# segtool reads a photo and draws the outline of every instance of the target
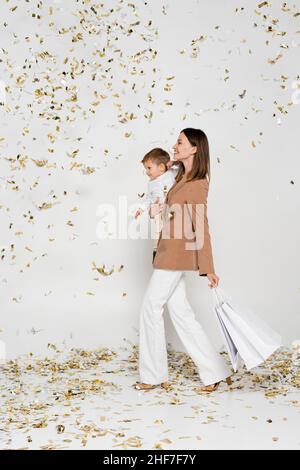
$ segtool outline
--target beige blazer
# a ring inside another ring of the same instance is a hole
[[[179,182],[175,182],[168,192],[166,198],[163,213],[163,222],[162,229],[159,235],[157,246],[157,251],[153,263],[153,268],[176,270],[192,270],[199,271],[199,275],[203,276],[211,273],[215,273],[207,215],[207,198],[209,186],[207,179],[200,179],[187,182],[184,174]]]

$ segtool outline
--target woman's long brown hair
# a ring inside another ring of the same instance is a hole
[[[184,133],[187,138],[192,146],[196,146],[197,150],[194,156],[192,168],[187,176],[187,181],[191,181],[195,179],[202,179],[207,178],[210,182],[210,164],[209,145],[208,140],[206,134],[202,130],[193,128],[185,128],[180,132]],[[180,162],[179,170],[176,176],[176,181],[178,182],[186,171],[182,162]]]

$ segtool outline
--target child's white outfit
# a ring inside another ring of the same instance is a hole
[[[162,203],[165,201],[166,195],[169,190],[173,185],[177,174],[179,169],[179,165],[172,165],[166,172],[152,180],[149,180],[146,194],[142,201],[143,202],[139,202],[139,207],[144,210],[150,210],[150,205],[155,203],[156,199],[159,198],[159,202]],[[156,252],[159,235],[162,228],[162,213],[158,213],[154,218],[154,240],[153,251]]]

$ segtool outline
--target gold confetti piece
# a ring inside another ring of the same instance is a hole
[[[16,80],[16,86],[21,87],[25,84],[26,77],[25,75],[21,75],[17,77]]]
[[[267,1],[265,1],[261,2],[259,5],[258,3],[258,8],[261,8],[265,6],[271,6],[271,3]]]
[[[164,421],[160,419],[157,419],[153,422],[156,424],[163,424],[164,422]]]
[[[193,47],[196,43],[205,41],[206,40],[206,36],[204,35],[199,36],[201,37],[192,40],[191,44]]]
[[[280,51],[280,53],[278,53],[276,57],[273,59],[268,59],[268,63],[271,64],[275,64],[279,59],[283,57],[283,55]]]
[[[180,399],[173,396],[172,398],[171,396],[170,404],[175,405],[180,404],[181,402],[181,400]]]
[[[65,429],[65,426],[61,424],[59,425],[57,425],[56,428],[58,434],[64,433]]]
[[[44,428],[48,426],[47,422],[46,424],[46,419],[48,418],[43,418],[41,421],[32,425],[33,428]]]
[[[162,443],[157,443],[154,445],[154,449],[157,449],[164,450],[164,449],[161,444]]]
[[[104,265],[101,267],[97,267],[94,261],[92,263],[92,270],[96,270],[101,274],[105,276],[111,275],[114,271],[114,268],[113,268],[109,271],[105,271],[105,265]]]
[[[79,151],[79,149],[74,150],[72,153],[70,153],[67,152],[67,154],[70,158],[74,158],[78,155]]]
[[[142,446],[142,442],[140,437],[136,436],[126,439],[122,444],[124,448],[125,447],[126,448],[127,446],[139,448]]]
[[[41,167],[45,166],[48,162],[48,160],[40,160],[30,159],[37,165],[35,166]]]
[[[162,438],[161,442],[167,444],[172,444],[173,441],[167,438],[163,439]]]
[[[164,91],[165,91],[169,92],[172,91],[172,86],[174,85],[170,84],[166,84],[164,87]]]
[[[86,175],[94,173],[96,170],[96,168],[94,167],[89,166],[85,166],[85,167],[81,169],[82,173]]]
[[[53,207],[53,204],[51,203],[42,203],[42,204],[38,206],[39,211],[40,210],[44,210],[49,209]]]

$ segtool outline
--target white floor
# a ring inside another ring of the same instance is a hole
[[[0,389],[1,404],[0,439],[0,449],[149,449],[300,449],[300,372],[289,350],[283,349],[274,354],[262,367],[250,372],[243,369],[233,376],[234,384],[229,388],[224,382],[219,389],[208,396],[199,394],[200,380],[193,362],[185,353],[169,351],[169,378],[172,383],[172,390],[155,389],[147,392],[134,390],[133,384],[139,380],[137,364],[137,347],[131,344],[131,348],[121,348],[120,351],[105,349],[94,351],[72,351],[68,353],[57,351],[54,345],[49,352],[49,360],[27,356],[1,366]]]

